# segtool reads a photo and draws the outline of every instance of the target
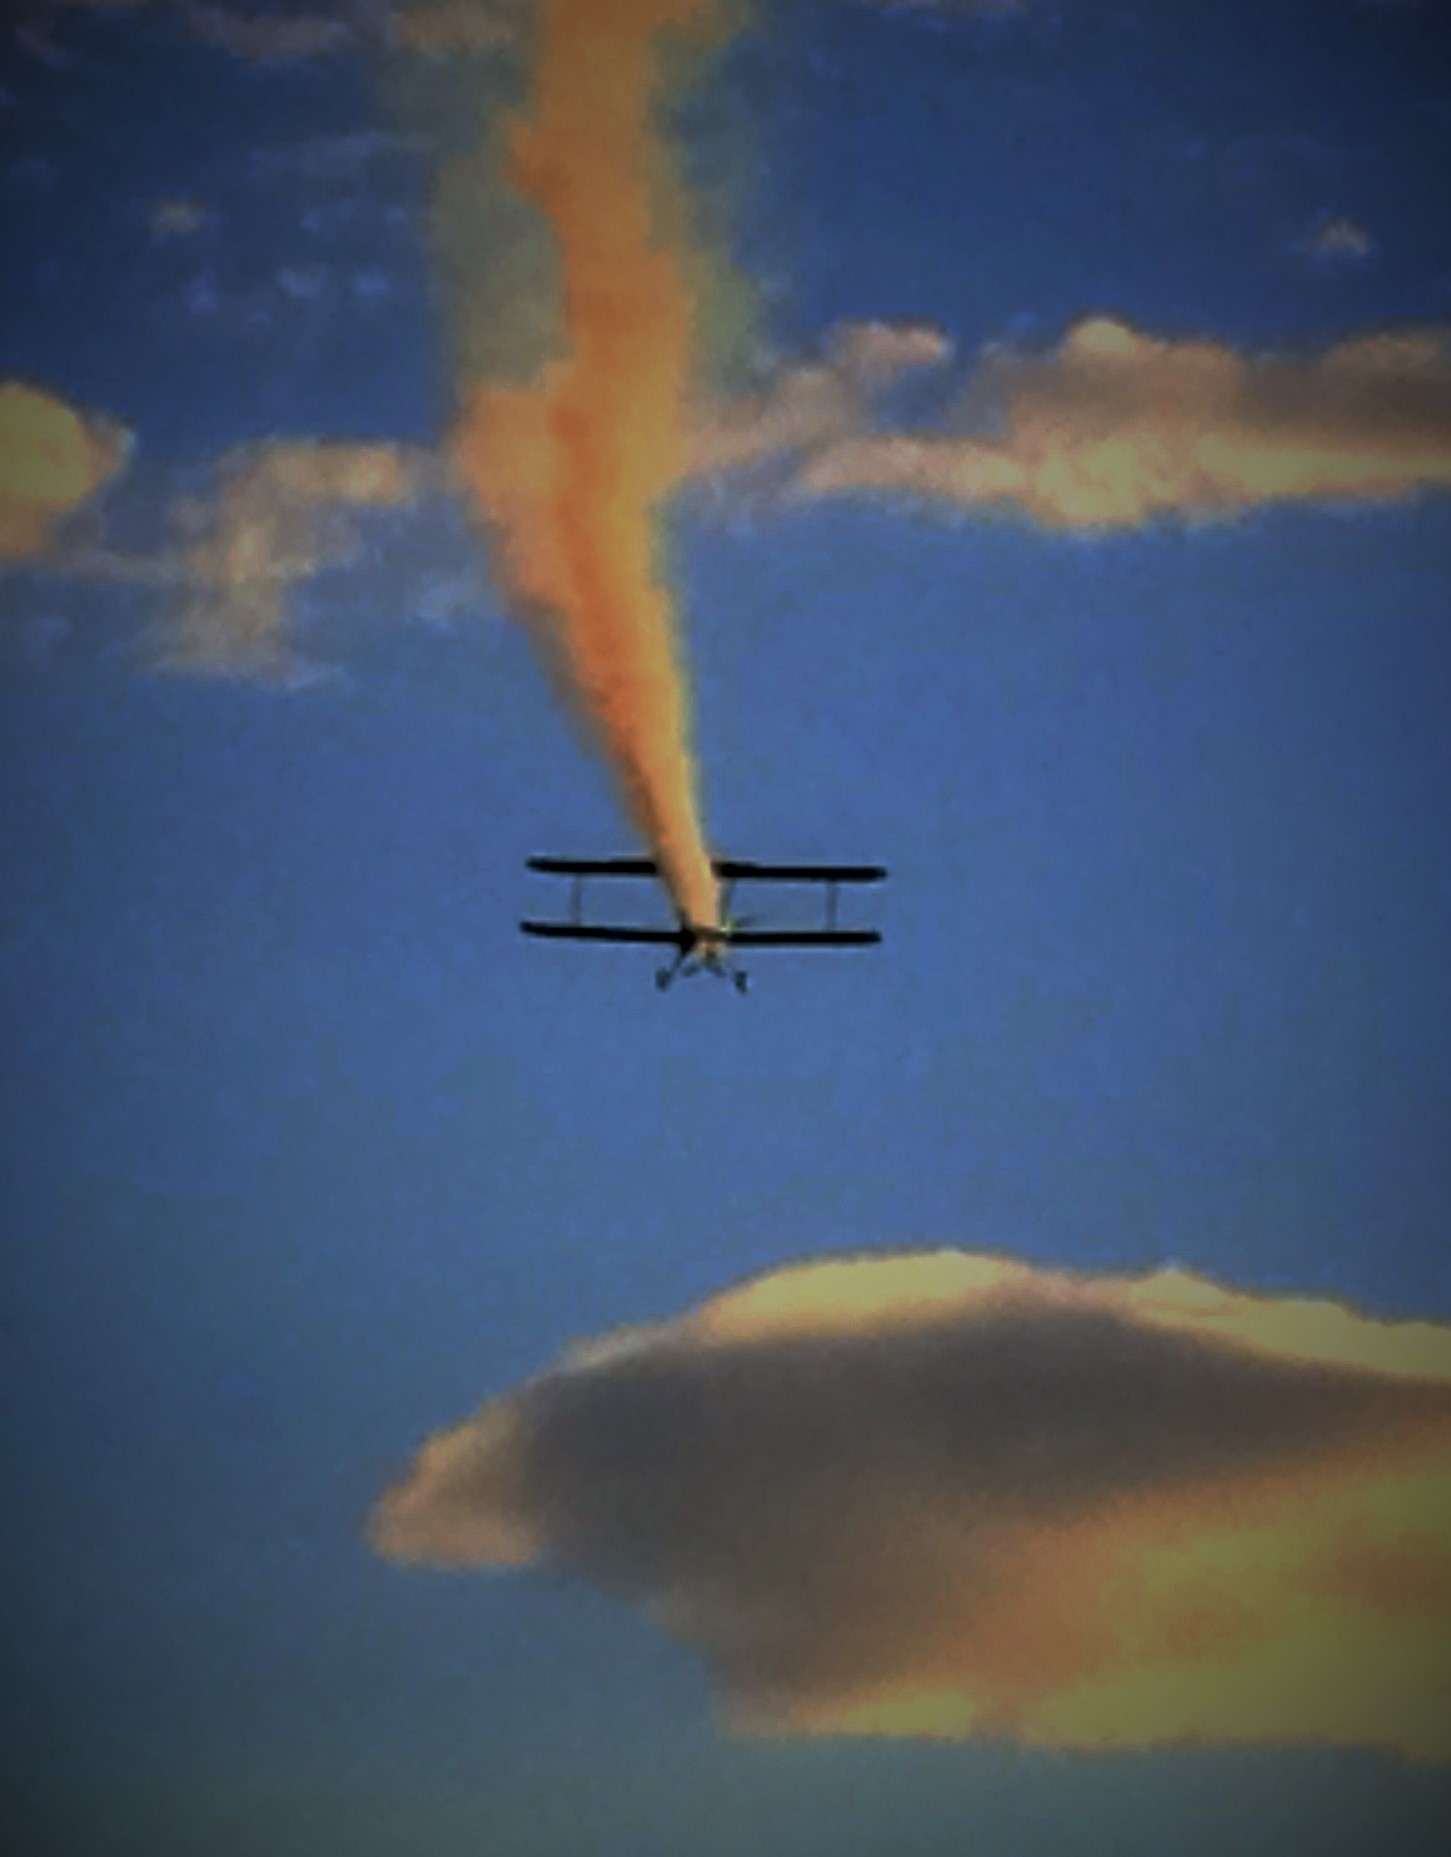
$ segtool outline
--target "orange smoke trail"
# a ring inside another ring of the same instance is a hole
[[[467,396],[455,447],[464,478],[500,533],[506,577],[520,607],[547,622],[677,907],[695,924],[718,926],[717,891],[698,816],[684,687],[674,641],[671,599],[656,565],[654,514],[684,470],[683,404],[692,349],[693,307],[678,258],[663,242],[658,223],[671,184],[652,127],[656,34],[666,27],[701,26],[712,9],[705,0],[545,0],[533,119],[516,125],[510,144],[514,184],[552,221],[560,247],[569,355],[524,390],[475,383]]]

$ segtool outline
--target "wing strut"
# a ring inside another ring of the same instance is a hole
[[[671,929],[628,924],[590,923],[586,916],[586,883],[590,877],[640,877],[660,875],[655,861],[641,858],[575,859],[532,857],[527,862],[533,870],[570,879],[565,920],[525,920],[519,926],[526,935],[561,941],[647,945],[674,948],[674,962],[656,975],[663,989],[679,974],[706,971],[730,978],[744,992],[746,974],[730,958],[735,949],[857,949],[877,945],[883,939],[879,930],[840,927],[839,908],[841,886],[880,882],[887,874],[883,866],[767,864],[744,860],[713,859],[713,871],[719,882],[720,922],[709,929],[692,923],[677,911],[677,925]],[[810,929],[752,928],[749,916],[737,922],[731,913],[735,890],[739,883],[816,883],[826,891],[822,926]]]

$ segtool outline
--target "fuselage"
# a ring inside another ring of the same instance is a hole
[[[690,966],[723,974],[729,971],[730,924],[708,927],[682,920],[679,934],[680,944],[685,963]]]

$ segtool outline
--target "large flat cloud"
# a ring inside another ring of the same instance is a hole
[[[1443,1761],[1451,1749],[1451,1329],[1373,1321],[1330,1304],[1232,1294],[1181,1272],[1098,1280],[952,1252],[812,1264],[770,1276],[661,1324],[611,1335],[427,1443],[371,1520],[374,1545],[393,1559],[457,1566],[552,1565],[639,1601],[665,1630],[707,1654],[733,1724],[753,1732],[996,1735],[1061,1747],[1139,1746],[1187,1740],[1367,1744]]]
[[[1451,483],[1451,331],[1441,327],[1357,337],[1312,358],[1251,357],[1215,341],[1157,339],[1116,321],[1092,318],[1072,328],[1056,351],[1038,356],[1000,348],[987,350],[967,391],[971,430],[924,433],[855,432],[810,457],[795,480],[798,494],[819,497],[887,492],[961,509],[1015,508],[1049,528],[1090,530],[1135,527],[1156,517],[1225,518],[1265,504],[1318,501],[1387,501]]]

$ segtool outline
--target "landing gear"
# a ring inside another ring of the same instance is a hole
[[[748,990],[748,977],[745,971],[735,967],[714,950],[702,955],[693,951],[682,951],[671,965],[656,969],[654,977],[656,988],[662,992],[667,991],[678,976],[689,977],[704,971],[722,979],[729,979],[738,993],[744,995]]]

